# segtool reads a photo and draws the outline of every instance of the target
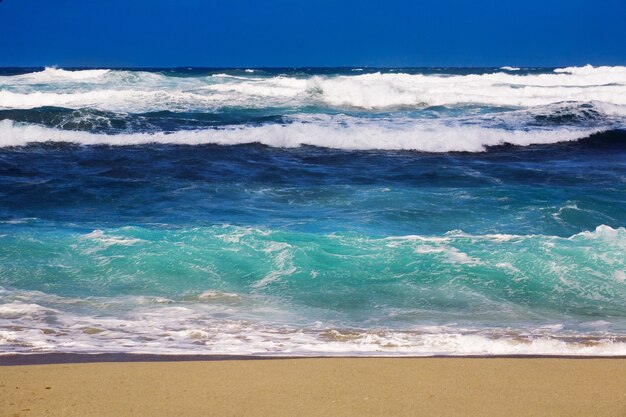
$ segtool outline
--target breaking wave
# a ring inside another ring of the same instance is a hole
[[[38,352],[102,352],[288,355],[472,355],[501,354],[626,355],[623,314],[625,229],[603,226],[565,238],[541,235],[465,234],[456,230],[439,236],[395,236],[376,238],[347,234],[317,235],[256,228],[227,226],[168,230],[128,227],[69,234],[39,233],[37,242],[27,233],[4,237],[3,263],[7,268],[31,258],[28,251],[51,254],[29,266],[31,274],[13,278],[11,285],[33,288],[21,290],[0,287],[0,343],[3,353]],[[115,288],[142,288],[143,295],[115,294]],[[62,268],[54,259],[59,250],[64,253]],[[346,299],[363,299],[363,305],[346,304]],[[62,273],[64,280],[48,278]],[[384,275],[392,269],[394,277]]]
[[[259,126],[241,126],[170,132],[106,134],[64,130],[16,123],[6,120],[0,122],[0,147],[12,147],[40,143],[71,143],[85,145],[103,145],[120,146],[150,144],[168,144],[191,145],[209,144],[232,145],[257,143],[273,147],[297,147],[305,145],[348,150],[412,150],[426,152],[483,152],[488,147],[507,144],[519,146],[554,143],[578,140],[605,130],[601,128],[568,128],[521,130],[464,125],[449,125],[433,121],[395,123],[354,121],[347,124],[324,119],[316,123],[297,121],[287,124],[267,124]]]
[[[312,105],[348,108],[381,109],[400,107],[454,106],[464,104],[496,106],[528,107],[568,101],[597,101],[626,106],[626,67],[586,67],[565,68],[539,74],[514,71],[508,67],[492,72],[476,74],[396,73],[380,72],[345,75],[310,75],[298,73],[263,75],[247,72],[237,75],[215,73],[190,77],[171,76],[164,72],[97,70],[68,71],[49,67],[40,72],[0,77],[0,108],[5,109],[56,106],[71,108],[91,107],[109,111],[208,110],[229,107],[297,107]]]

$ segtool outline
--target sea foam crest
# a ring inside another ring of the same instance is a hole
[[[452,76],[409,74],[385,74],[377,73],[354,76],[314,77],[310,82],[321,92],[322,100],[329,104],[339,106],[352,106],[371,109],[398,106],[436,106],[466,104],[478,104],[525,107],[544,105],[565,101],[590,101],[595,100],[615,104],[626,104],[626,67],[611,68],[583,69],[579,73],[572,69],[566,69],[571,72],[560,72],[549,74],[520,75],[505,73],[475,74]]]
[[[34,83],[53,82],[57,81],[78,80],[93,80],[114,72],[113,70],[105,69],[73,70],[66,70],[53,67],[46,67],[44,70],[35,72],[11,76],[0,77],[0,80],[9,80],[12,82],[20,82],[25,83],[29,82]]]
[[[557,69],[550,73],[526,74],[507,68],[490,73],[461,75],[439,74],[379,73],[313,76],[291,75],[262,76],[255,73],[240,75],[219,74],[190,77],[173,77],[166,74],[136,71],[97,70],[69,71],[49,68],[40,72],[21,75],[0,77],[0,109],[25,108],[56,106],[71,108],[91,107],[103,110],[130,111],[184,110],[234,106],[259,108],[277,106],[323,105],[333,107],[350,107],[368,109],[381,109],[397,107],[450,106],[465,104],[523,107],[544,105],[566,101],[597,101],[626,106],[626,67],[595,67],[587,66]]]
[[[303,121],[286,124],[267,124],[259,126],[232,127],[185,131],[148,133],[131,133],[114,135],[55,129],[36,125],[15,123],[9,120],[0,121],[0,147],[23,146],[28,144],[50,142],[62,142],[86,145],[108,145],[119,146],[148,144],[152,143],[189,145],[210,144],[230,145],[258,143],[274,147],[292,148],[304,145],[351,150],[413,150],[427,152],[483,152],[487,147],[508,144],[523,146],[538,144],[550,144],[567,141],[572,141],[587,137],[603,130],[598,128],[593,129],[560,128],[552,130],[512,130],[466,125],[448,125],[435,122],[416,122],[400,124],[391,124],[364,122],[360,123],[311,123]]]

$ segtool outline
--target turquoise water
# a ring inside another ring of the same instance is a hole
[[[626,68],[582,68],[562,70],[337,70],[192,70],[160,71],[58,70],[5,72],[0,79],[0,353],[65,352],[126,352],[288,355],[576,354],[607,355],[626,354],[626,138],[624,131]]]

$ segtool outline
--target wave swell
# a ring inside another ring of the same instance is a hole
[[[570,101],[586,102],[595,100],[618,105],[626,105],[626,67],[595,67],[587,66],[558,69],[540,74],[521,74],[508,69],[485,73],[459,75],[443,74],[374,73],[351,75],[321,75],[285,74],[258,76],[253,73],[242,75],[217,74],[192,77],[175,77],[162,73],[133,71],[95,70],[71,71],[49,68],[41,72],[12,76],[0,77],[0,109],[29,108],[52,106],[71,108],[89,107],[111,111],[208,110],[226,107],[300,107],[308,105],[366,109],[370,110],[403,107],[453,106],[470,104],[492,106],[527,107]]]
[[[60,130],[33,125],[25,125],[6,120],[0,122],[0,147],[13,147],[39,143],[71,143],[85,145],[102,145],[121,146],[151,144],[197,145],[206,144],[232,145],[257,143],[273,147],[291,148],[305,145],[328,148],[354,150],[412,150],[426,152],[483,152],[488,147],[507,144],[519,146],[538,144],[551,144],[582,139],[604,130],[600,128],[585,129],[577,128],[518,130],[462,125],[448,125],[435,122],[407,122],[402,124],[368,123],[353,123],[347,124],[324,121],[320,123],[298,121],[288,124],[269,124],[258,126],[231,127],[171,132],[107,134]]]

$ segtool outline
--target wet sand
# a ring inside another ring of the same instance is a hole
[[[79,417],[104,416],[186,416],[271,416],[275,417],[330,416],[505,416],[586,416],[626,416],[626,359],[502,358],[314,358],[308,359],[237,360],[70,363],[0,366],[0,417],[48,416]]]

